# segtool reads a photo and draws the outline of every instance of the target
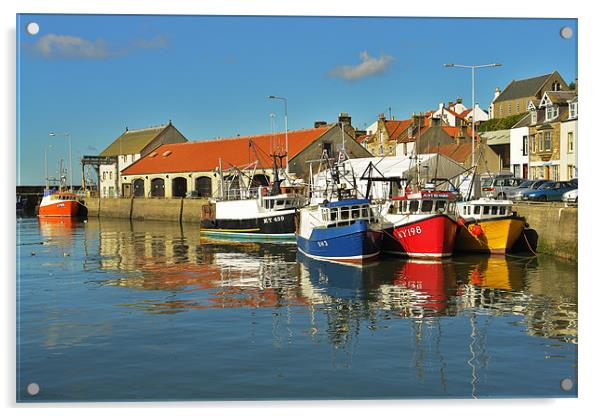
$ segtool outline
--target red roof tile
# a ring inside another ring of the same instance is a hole
[[[459,137],[460,126],[442,126],[441,128],[451,137]],[[466,127],[466,137],[468,138],[472,136],[472,130],[470,127]],[[478,134],[475,134],[475,141],[479,141],[479,137]]]
[[[407,128],[412,124],[412,119],[406,120],[385,120],[385,127],[389,136],[390,140],[397,140],[402,134],[406,132]]]
[[[271,168],[273,163],[268,155],[274,151],[285,151],[285,133],[276,133],[275,135],[269,134],[172,144],[164,144],[148,155],[140,159],[122,171],[122,175],[131,175],[157,173],[212,171],[219,166],[219,158],[222,158],[223,167],[227,169],[231,165],[242,166],[259,159],[258,168]],[[294,157],[333,126],[333,125],[310,129],[292,131],[288,131],[289,153],[289,158]],[[253,147],[257,149],[258,158],[255,154]]]
[[[431,146],[428,150],[429,153],[438,153],[448,157],[463,164],[472,153],[472,147],[471,143],[463,143],[457,144],[453,143],[451,144],[447,144],[436,146]]]

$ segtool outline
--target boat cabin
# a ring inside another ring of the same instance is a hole
[[[405,196],[393,198],[389,207],[388,213],[396,215],[442,214],[445,213],[455,215],[456,211],[455,194],[448,192],[420,192],[413,194],[409,194]]]
[[[350,225],[359,220],[364,220],[371,223],[377,222],[377,216],[372,210],[368,200],[359,200],[342,201],[328,203],[320,207],[321,215],[321,219],[327,228]]]
[[[305,199],[301,195],[291,194],[280,194],[282,195],[270,196],[266,196],[262,197],[261,201],[261,205],[264,209],[272,211],[287,210],[301,208],[304,204]]]
[[[513,215],[512,207],[512,203],[508,201],[503,201],[493,199],[489,200],[480,200],[470,201],[459,205],[459,215],[463,217],[471,217],[477,219],[486,219]]]

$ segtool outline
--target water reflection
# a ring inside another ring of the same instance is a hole
[[[98,351],[133,337],[136,347],[124,349],[123,362],[132,361],[143,367],[157,358],[148,352],[164,348],[180,349],[184,355],[203,344],[204,354],[217,356],[231,349],[254,356],[266,355],[249,374],[251,380],[265,368],[277,367],[289,379],[306,370],[308,375],[296,385],[305,386],[314,376],[313,370],[326,374],[335,368],[325,383],[342,383],[341,374],[354,374],[362,379],[378,373],[387,381],[371,390],[371,394],[387,391],[391,398],[410,388],[415,394],[486,395],[499,379],[499,366],[513,360],[525,367],[546,354],[536,369],[562,371],[575,354],[572,343],[577,343],[576,265],[541,256],[536,257],[460,256],[440,263],[385,257],[367,267],[317,261],[298,254],[295,245],[275,243],[219,241],[200,237],[197,227],[170,223],[88,219],[87,223],[64,221],[30,221],[28,227],[40,227],[30,234],[30,241],[43,243],[36,256],[21,255],[25,305],[23,322],[29,323],[28,332],[40,334],[45,350],[36,351],[42,359],[48,350],[67,354],[103,343]],[[222,367],[240,365],[244,356],[235,364],[222,357],[222,361],[216,360],[212,375],[230,380]],[[155,333],[165,333],[165,342],[158,343]],[[390,388],[406,380],[405,390]],[[52,263],[63,265],[59,274],[56,267],[42,268]],[[82,362],[92,362],[89,357],[100,357],[95,351]],[[202,361],[196,368],[206,368],[209,364]]]
[[[288,306],[320,307],[325,310],[332,327],[333,343],[360,329],[362,320],[367,320],[370,327],[377,327],[381,316],[413,319],[456,315],[471,311],[481,313],[523,316],[529,334],[573,342],[577,341],[576,276],[574,266],[549,259],[491,256],[461,256],[450,261],[434,262],[387,258],[364,268],[314,260],[297,253],[293,245],[253,242],[226,242],[199,237],[197,228],[165,223],[90,220],[86,225],[86,236],[98,235],[98,256],[91,256],[97,264],[86,263],[87,268],[123,272],[99,283],[139,290],[171,292],[171,298],[160,301],[149,299],[128,306],[156,313],[172,313],[205,308],[274,307]]]

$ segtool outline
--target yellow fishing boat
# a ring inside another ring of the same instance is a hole
[[[455,246],[456,251],[473,252],[483,252],[495,254],[503,254],[509,251],[524,231],[525,219],[516,215],[516,212],[512,211],[512,201],[486,198],[457,203],[458,213],[458,227]]]

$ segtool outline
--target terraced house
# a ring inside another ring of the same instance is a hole
[[[489,118],[503,118],[509,116],[527,112],[529,102],[539,102],[542,98],[545,91],[564,91],[569,90],[569,87],[557,71],[551,73],[525,79],[511,81],[505,89],[501,93],[497,87],[493,100],[490,106]]]
[[[561,147],[561,129],[563,122],[577,117],[576,106],[571,107],[571,103],[576,103],[576,91],[546,91],[539,102],[529,101],[528,108],[530,113],[529,138],[529,178],[534,179],[540,179],[559,180],[568,179],[569,171],[567,158],[560,157],[568,150]],[[576,128],[572,139],[573,151],[576,138]],[[569,147],[568,142],[564,147]],[[571,108],[575,109],[571,114]]]

